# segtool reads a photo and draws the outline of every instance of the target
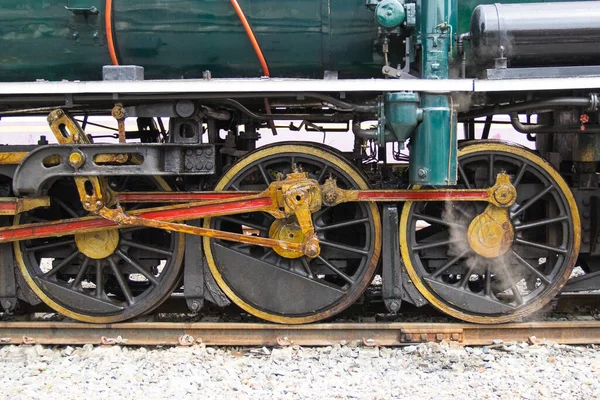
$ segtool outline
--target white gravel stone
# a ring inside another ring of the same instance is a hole
[[[197,345],[177,348],[93,347],[0,346],[0,399],[155,399],[328,399],[495,399],[577,399],[600,398],[600,349],[593,347],[574,347],[551,344],[497,343],[495,347],[462,347],[449,343],[430,343],[400,348],[361,347],[356,343],[320,348],[305,348],[298,346],[282,348],[220,348]]]

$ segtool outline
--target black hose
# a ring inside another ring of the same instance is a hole
[[[499,114],[509,114],[513,112],[518,112],[531,111],[568,106],[577,107],[584,107],[591,110],[596,110],[598,107],[598,94],[590,94],[590,97],[569,97],[530,101],[484,108],[464,113],[459,116],[459,122],[475,118]]]

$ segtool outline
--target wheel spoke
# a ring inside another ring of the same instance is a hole
[[[159,283],[155,277],[130,257],[128,256],[119,249],[115,250],[115,254],[116,254],[139,273],[143,275],[153,285],[157,286]]]
[[[257,167],[264,180],[266,185],[269,186],[270,184],[270,180],[267,175],[262,164],[258,163]]]
[[[102,298],[104,294],[104,270],[103,272],[104,267],[101,261],[102,260],[96,260],[95,265],[96,263],[96,292],[95,294],[96,298]]]
[[[82,281],[84,276],[87,271],[89,266],[90,258],[86,257],[85,258],[74,280],[71,284],[70,287],[75,288],[79,286],[79,285]]]
[[[458,170],[462,180],[462,183],[467,187],[465,188],[470,189],[472,188],[468,180],[465,172],[463,168],[461,163],[459,161],[458,166]]]
[[[367,255],[369,254],[368,250],[363,249],[352,246],[342,244],[334,242],[332,242],[324,240],[320,240],[320,244],[323,245],[354,253],[358,254]]]
[[[26,251],[31,252],[35,252],[43,250],[53,249],[53,248],[71,245],[74,245],[75,243],[74,239],[68,239],[66,240],[53,242],[41,245],[30,247],[25,247]]]
[[[328,169],[328,167],[326,164],[322,169],[320,174],[317,180],[317,182],[321,183]]]
[[[499,263],[501,270],[502,268],[502,273],[503,277],[507,280],[509,288],[510,288],[515,298],[518,305],[522,305],[523,304],[523,300],[521,295],[516,284],[513,279],[506,267],[507,266],[503,263]]]
[[[548,252],[553,252],[562,254],[566,254],[567,253],[567,249],[560,248],[547,245],[539,243],[527,241],[523,239],[517,238],[515,238],[515,242],[523,245],[526,246],[535,248],[550,251]]]
[[[113,260],[113,259],[109,257],[108,260],[112,271],[119,285],[128,304],[131,305],[134,303],[134,299],[132,295],[131,291],[121,272],[118,267]]]
[[[460,254],[456,256],[447,262],[447,263],[440,267],[436,269],[434,273],[430,276],[433,278],[437,278],[445,271],[461,259],[466,256],[466,255],[469,251],[470,250],[465,250]]]
[[[550,218],[534,221],[520,225],[515,226],[514,229],[516,231],[520,231],[532,228],[537,228],[542,226],[559,222],[567,221],[569,218],[566,214],[558,217]]]
[[[510,218],[513,220],[519,216],[532,205],[538,200],[540,199],[552,190],[555,187],[552,185],[550,185],[530,199],[527,203],[519,207],[516,211],[516,212],[511,214]]]
[[[496,179],[493,172],[495,170],[493,169],[494,163],[494,154],[490,153],[489,157],[488,170],[488,182],[489,186],[493,186]]]
[[[78,214],[70,207],[57,197],[53,197],[52,201],[53,200],[54,201],[62,208],[72,217],[74,218],[78,218],[80,215]]]
[[[315,220],[319,218],[324,214],[331,209],[331,207],[325,206],[316,212],[312,214],[313,216],[313,220]]]
[[[513,250],[512,253],[516,260],[530,272],[532,273],[548,286],[551,282],[547,277],[538,270],[526,260],[520,256],[517,252]]]
[[[346,221],[337,223],[335,223],[323,226],[315,226],[315,230],[318,232],[331,230],[333,229],[344,228],[350,226],[361,224],[367,224],[371,221],[370,220],[369,218],[362,218],[362,219]]]
[[[466,229],[466,227],[460,224],[451,222],[432,216],[414,213],[414,218],[418,220],[424,220],[424,221],[432,223],[449,227],[454,228]]]
[[[80,254],[81,254],[78,249],[64,259],[57,265],[52,267],[49,271],[42,275],[44,279],[45,278],[48,278],[55,275],[56,273],[66,266],[76,257]]]
[[[351,285],[354,284],[355,281],[350,277],[341,271],[327,260],[321,256],[320,255],[316,258],[321,262],[329,269],[344,280]]]
[[[307,257],[302,257],[301,259],[301,263],[303,267],[309,278],[314,278],[314,276],[310,267],[309,262],[307,259]]]
[[[484,293],[487,297],[491,298],[493,297],[491,287],[491,266],[487,264],[485,272],[485,286]]]
[[[467,289],[468,284],[474,268],[476,266],[473,264],[467,266],[467,270],[461,278],[460,284],[461,288],[466,289]]]
[[[527,168],[527,163],[525,162],[523,162],[512,184],[515,189],[517,188],[521,180],[522,179]]]
[[[264,260],[269,256],[274,253],[274,250],[272,248],[268,248],[266,252],[260,257],[260,260]]]
[[[454,244],[459,242],[460,241],[455,239],[453,240],[447,240],[432,242],[424,244],[413,246],[412,245],[412,250],[415,251],[423,250],[438,247],[446,246]]]
[[[268,227],[263,226],[256,223],[232,216],[224,216],[222,217],[218,217],[224,221],[249,227],[253,229],[259,230],[262,232],[268,232]]]
[[[142,250],[144,250],[155,253],[167,256],[172,256],[172,253],[169,251],[149,246],[134,242],[129,240],[123,239],[122,239],[120,244],[124,245]]]

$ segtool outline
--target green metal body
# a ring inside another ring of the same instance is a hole
[[[377,6],[375,10],[375,16],[378,24],[384,28],[391,29],[401,25],[401,24],[405,22],[406,16],[406,12],[403,3],[398,0],[382,0]]]
[[[455,112],[451,107],[449,94],[439,94],[421,93],[422,122],[418,126],[411,138],[411,158],[409,179],[412,184],[431,185],[451,185],[456,183],[457,179],[457,121]],[[449,75],[449,61],[453,32],[453,24],[456,24],[456,9],[454,0],[430,0],[418,3],[417,12],[417,26],[416,39],[421,45],[421,76],[425,79],[447,79]]]
[[[384,125],[386,132],[391,132],[394,136],[386,135],[379,135],[381,141],[385,140],[387,136],[392,141],[405,142],[410,136],[423,117],[423,111],[418,107],[420,99],[418,93],[408,92],[399,92],[395,93],[389,93],[385,95],[384,102],[384,114],[385,118]]]
[[[114,35],[121,64],[144,66],[146,78],[199,78],[204,70],[210,70],[213,77],[254,77],[264,75],[250,42],[230,2],[225,0],[113,0]],[[364,0],[238,0],[251,25],[267,60],[272,76],[322,78],[325,70],[338,71],[340,78],[380,76],[381,60],[374,46],[377,28],[372,11],[365,6]],[[12,0],[0,2],[0,81],[63,80],[101,80],[101,66],[110,64],[104,25],[104,0]],[[95,6],[99,13],[93,14],[77,11]]]
[[[409,174],[409,179],[412,184],[431,185],[452,185],[456,183],[457,144],[456,117],[449,104],[449,95],[422,93],[421,98],[421,106],[424,117],[411,138],[411,158]]]

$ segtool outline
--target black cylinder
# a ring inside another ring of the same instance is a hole
[[[508,59],[510,66],[543,66],[600,64],[600,1],[582,1],[580,2],[563,2],[516,4],[499,4],[479,5],[473,12],[470,24],[470,30],[473,50],[478,63],[488,63],[502,54]]]

